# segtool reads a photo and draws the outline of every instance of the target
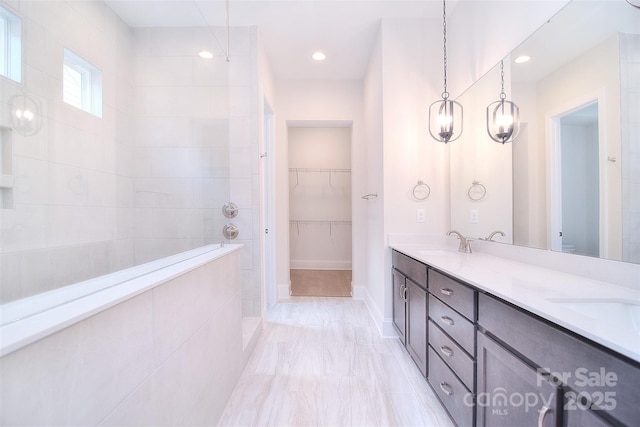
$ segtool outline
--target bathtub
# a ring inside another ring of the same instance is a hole
[[[241,248],[239,244],[227,245],[211,244],[136,266],[6,304],[0,305],[0,357],[12,352],[146,291],[162,284],[176,277]]]

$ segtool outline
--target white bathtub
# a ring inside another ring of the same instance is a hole
[[[12,352],[128,299],[140,294],[211,261],[243,247],[236,245],[208,245],[116,272],[6,304],[0,305],[0,357]]]

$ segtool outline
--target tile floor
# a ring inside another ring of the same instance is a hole
[[[227,405],[218,426],[423,426],[446,427],[453,425],[409,356],[396,339],[382,339],[375,327],[363,302],[349,298],[324,298],[296,297],[285,303],[280,303],[268,312],[263,333]]]

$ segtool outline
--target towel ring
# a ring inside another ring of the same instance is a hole
[[[483,185],[478,181],[473,181],[472,185],[471,186],[468,191],[468,197],[473,201],[481,201],[486,195],[486,187]]]
[[[415,199],[420,201],[425,200],[430,196],[430,192],[431,190],[429,186],[421,180],[418,180],[416,185],[414,187],[412,192],[413,196]]]

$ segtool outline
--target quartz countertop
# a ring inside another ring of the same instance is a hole
[[[482,290],[587,338],[640,363],[640,290],[608,283],[483,253],[465,254],[449,248],[444,249],[416,244],[391,244],[392,248]]]

